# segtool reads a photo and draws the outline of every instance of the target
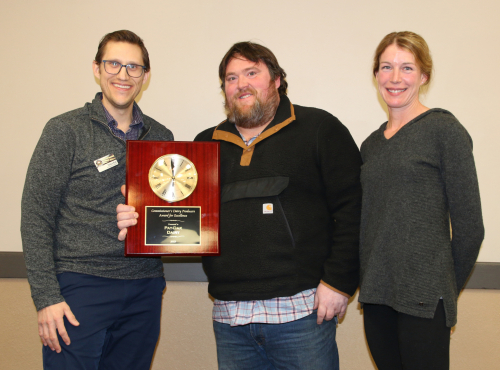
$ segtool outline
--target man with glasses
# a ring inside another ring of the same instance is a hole
[[[43,352],[44,369],[96,369],[100,368],[149,369],[159,333],[162,295],[165,287],[161,260],[156,258],[125,258],[123,244],[116,239],[115,209],[124,199],[119,189],[125,180],[126,140],[173,140],[172,132],[143,113],[134,101],[150,74],[149,56],[142,40],[131,31],[123,30],[107,34],[100,42],[93,66],[94,75],[100,82],[101,89],[92,102],[49,120],[34,151],[28,170],[22,200],[22,240],[31,291],[38,314],[39,335],[44,345]]]

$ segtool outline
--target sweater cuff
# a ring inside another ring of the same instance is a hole
[[[64,297],[62,295],[52,296],[49,297],[41,295],[36,295],[38,296],[33,296],[32,298],[34,302],[36,310],[39,311],[42,309],[52,305],[60,303],[65,301]]]
[[[332,290],[348,298],[348,299],[351,298],[351,295],[348,294],[340,291],[328,284],[322,280],[321,279],[320,283]]]

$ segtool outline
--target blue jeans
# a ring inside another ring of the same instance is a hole
[[[335,342],[337,317],[330,321],[325,321],[320,325],[316,324],[317,317],[316,312],[301,319],[283,324],[251,324],[232,327],[228,324],[213,322],[217,348],[219,370],[267,370],[276,369],[291,370],[295,369],[300,370],[339,370],[339,360],[337,346]]]
[[[164,277],[132,280],[111,279],[76,273],[68,272],[57,275],[61,292],[80,325],[74,327],[64,317],[64,324],[72,343],[68,347],[58,335],[62,351],[57,353],[48,347],[43,347],[43,364],[45,370],[105,370],[114,369],[149,370],[159,334],[162,297],[165,286]]]

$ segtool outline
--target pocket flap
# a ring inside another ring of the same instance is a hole
[[[221,203],[223,203],[238,199],[274,196],[279,195],[282,191],[288,187],[289,181],[289,177],[278,176],[274,177],[270,177],[251,179],[252,180],[239,181],[225,185],[222,190]]]

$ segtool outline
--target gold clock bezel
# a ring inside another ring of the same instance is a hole
[[[198,180],[198,174],[195,166],[191,160],[179,154],[165,154],[156,159],[149,170],[148,179],[151,190],[160,198],[171,203],[180,201],[189,197],[195,190]],[[169,196],[166,193],[168,188],[173,186],[175,187],[179,183],[183,185],[182,191],[179,187],[177,188],[183,196]],[[179,175],[179,171],[183,171],[180,175],[183,176],[188,171],[188,175],[192,176],[191,183],[186,188],[186,184],[180,181],[176,181],[176,176],[180,176]],[[165,174],[165,181],[158,181],[158,177],[155,177],[155,171]],[[164,166],[166,171],[159,170],[158,166]],[[177,164],[174,168],[172,172],[172,163]],[[170,166],[166,164],[166,160],[170,161]],[[180,167],[177,171],[175,167]],[[180,164],[174,162],[178,162],[181,161]]]

